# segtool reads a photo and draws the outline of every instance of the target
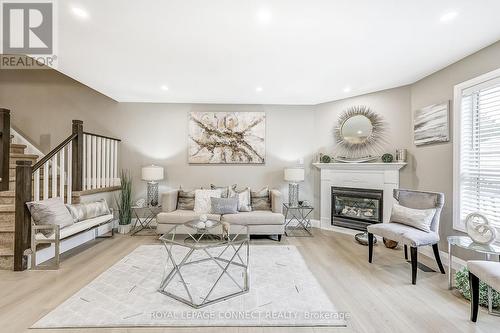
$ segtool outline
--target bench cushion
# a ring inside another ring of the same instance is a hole
[[[109,222],[113,220],[113,214],[105,215],[81,221],[82,222],[75,223],[67,227],[60,229],[60,240],[74,235],[78,233],[92,228],[104,223]],[[37,240],[47,240],[54,239],[54,235],[45,236],[45,235],[41,233],[37,233],[35,236]]]
[[[470,272],[476,276],[482,281],[496,290],[500,291],[500,262],[484,261],[477,261],[468,261],[467,266]]]
[[[378,223],[367,226],[367,232],[383,237],[414,247],[429,245],[439,242],[439,235],[434,232],[426,232],[403,224],[395,223]]]

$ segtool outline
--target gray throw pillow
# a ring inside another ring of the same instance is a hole
[[[218,198],[212,197],[211,200],[211,213],[214,214],[234,214],[238,213],[238,198],[235,197],[231,198]]]
[[[67,204],[66,206],[73,218],[74,222],[78,222],[89,219],[105,215],[111,214],[110,210],[105,199],[101,199],[101,200],[93,202],[84,203],[76,204]]]
[[[72,225],[74,222],[72,217],[65,205],[62,198],[58,197],[39,201],[34,201],[26,203],[27,206],[31,214],[32,219],[36,225],[58,225],[61,229],[68,226]],[[50,230],[42,230],[41,232],[46,236],[50,236],[53,232]]]
[[[270,193],[268,186],[258,191],[251,191],[251,201],[252,209],[255,210],[271,210],[271,206]]]
[[[431,226],[436,210],[435,208],[427,209],[414,209],[410,208],[394,203],[392,209],[391,215],[390,222],[404,224],[426,232],[431,232],[430,226]]]
[[[195,190],[189,191],[185,191],[181,189],[180,189],[178,193],[177,209],[182,210],[194,210],[195,200]]]

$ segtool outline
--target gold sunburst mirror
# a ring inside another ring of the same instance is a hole
[[[334,159],[341,162],[363,162],[378,159],[383,149],[385,138],[386,125],[382,117],[365,106],[353,106],[344,111],[340,117],[334,131],[335,140],[337,144]]]

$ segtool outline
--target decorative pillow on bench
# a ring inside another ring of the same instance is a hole
[[[74,204],[67,204],[66,206],[70,213],[74,221],[74,222],[78,222],[89,219],[105,215],[111,214],[110,210],[105,199],[101,199],[101,200],[93,202]]]
[[[27,206],[31,214],[32,219],[36,225],[59,225],[60,229],[72,225],[74,222],[72,216],[66,207],[64,203],[62,198],[58,197],[39,201],[34,201],[26,203]],[[41,233],[46,236],[50,236],[53,232],[50,230],[41,230]]]

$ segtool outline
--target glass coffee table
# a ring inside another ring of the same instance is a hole
[[[170,297],[186,304],[194,308],[200,308],[244,294],[249,291],[249,234],[247,225],[240,225],[224,223],[208,220],[206,227],[200,227],[200,220],[195,220],[175,226],[171,230],[160,237],[166,250],[167,255],[164,274],[158,291]]]
[[[448,246],[449,259],[448,264],[448,288],[451,289],[453,288],[452,270],[452,260],[453,256],[452,251],[454,246],[477,252],[485,255],[485,260],[491,260],[491,256],[494,255],[500,256],[500,246],[493,244],[487,245],[473,242],[469,236],[447,236]],[[500,315],[500,312],[493,311],[492,300],[492,288],[488,286],[488,310],[489,314]]]

